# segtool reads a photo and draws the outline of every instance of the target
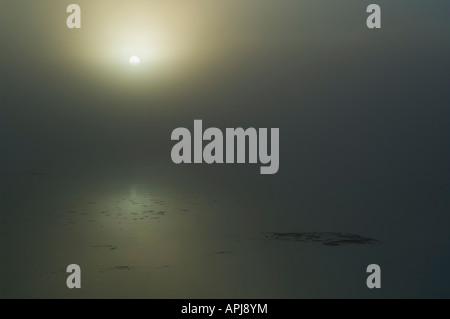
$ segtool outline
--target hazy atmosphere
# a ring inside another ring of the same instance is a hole
[[[450,298],[450,201],[450,34],[448,1],[376,1],[382,9],[382,29],[372,30],[366,26],[368,0],[284,0],[54,1],[0,0],[0,298]],[[173,164],[171,132],[177,127],[192,129],[196,119],[202,119],[204,128],[279,128],[279,172],[271,175],[260,175],[259,164]],[[75,263],[82,268],[82,289],[69,290],[66,285],[66,266]],[[368,289],[366,267],[374,262],[382,269],[382,289]],[[66,28],[67,6],[75,2],[81,7],[81,29]]]

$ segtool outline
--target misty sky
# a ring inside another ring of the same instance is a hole
[[[221,127],[280,127],[282,134],[282,168],[291,173],[314,170],[328,177],[330,172],[374,176],[395,170],[400,174],[408,175],[422,171],[431,177],[441,176],[449,158],[447,101],[449,33],[443,7],[450,6],[443,1],[425,4],[421,1],[383,3],[383,29],[369,32],[365,27],[364,1],[260,1],[229,1],[225,2],[195,1],[189,4],[176,1],[130,1],[126,3],[102,1],[80,1],[83,22],[81,30],[70,30],[65,27],[65,2],[45,1],[30,3],[26,1],[2,1],[1,35],[2,126],[3,167],[52,164],[57,165],[72,160],[90,162],[97,158],[115,161],[167,162],[170,148],[170,132],[178,126],[192,126],[194,118],[204,119],[205,125]],[[144,60],[141,70],[130,70],[127,62],[134,46],[138,51],[159,50],[160,56],[152,63]]]

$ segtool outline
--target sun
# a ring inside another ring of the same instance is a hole
[[[129,62],[132,66],[136,66],[140,64],[140,58],[137,56],[132,56],[131,58],[130,56]]]

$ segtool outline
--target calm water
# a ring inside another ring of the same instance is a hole
[[[430,201],[448,206],[448,188],[432,188],[424,193],[399,213],[396,199],[415,189],[400,190],[396,193],[368,187],[355,194],[353,209],[325,211],[319,214],[321,220],[310,218],[309,214],[318,208],[325,209],[316,189],[315,200],[312,189],[305,197],[300,187],[298,196],[287,203],[283,192],[274,192],[269,199],[265,190],[256,186],[243,196],[240,187],[226,180],[221,184],[201,184],[201,178],[194,183],[194,175],[172,176],[173,168],[142,168],[141,170],[94,173],[45,173],[4,175],[1,208],[1,297],[117,297],[218,298],[371,297],[448,297],[446,269],[449,265],[448,252],[450,241],[446,235],[448,220],[444,210],[426,211],[425,202]],[[370,237],[380,242],[372,244],[347,244],[329,247],[319,242],[267,239],[263,232],[348,232]],[[365,287],[365,266],[376,262],[382,267],[382,289],[375,292]],[[65,267],[73,263],[80,264],[82,271],[82,289],[71,291],[65,286]],[[409,210],[423,209],[423,218],[413,218]],[[335,190],[334,195],[340,197],[355,191]],[[392,207],[392,211],[374,209],[369,207]],[[331,203],[336,207],[333,197],[329,194]],[[366,217],[373,211],[372,219]]]

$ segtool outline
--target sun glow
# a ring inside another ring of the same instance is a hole
[[[140,58],[137,56],[132,56],[131,58],[130,56],[129,62],[132,66],[136,66],[140,64]]]

